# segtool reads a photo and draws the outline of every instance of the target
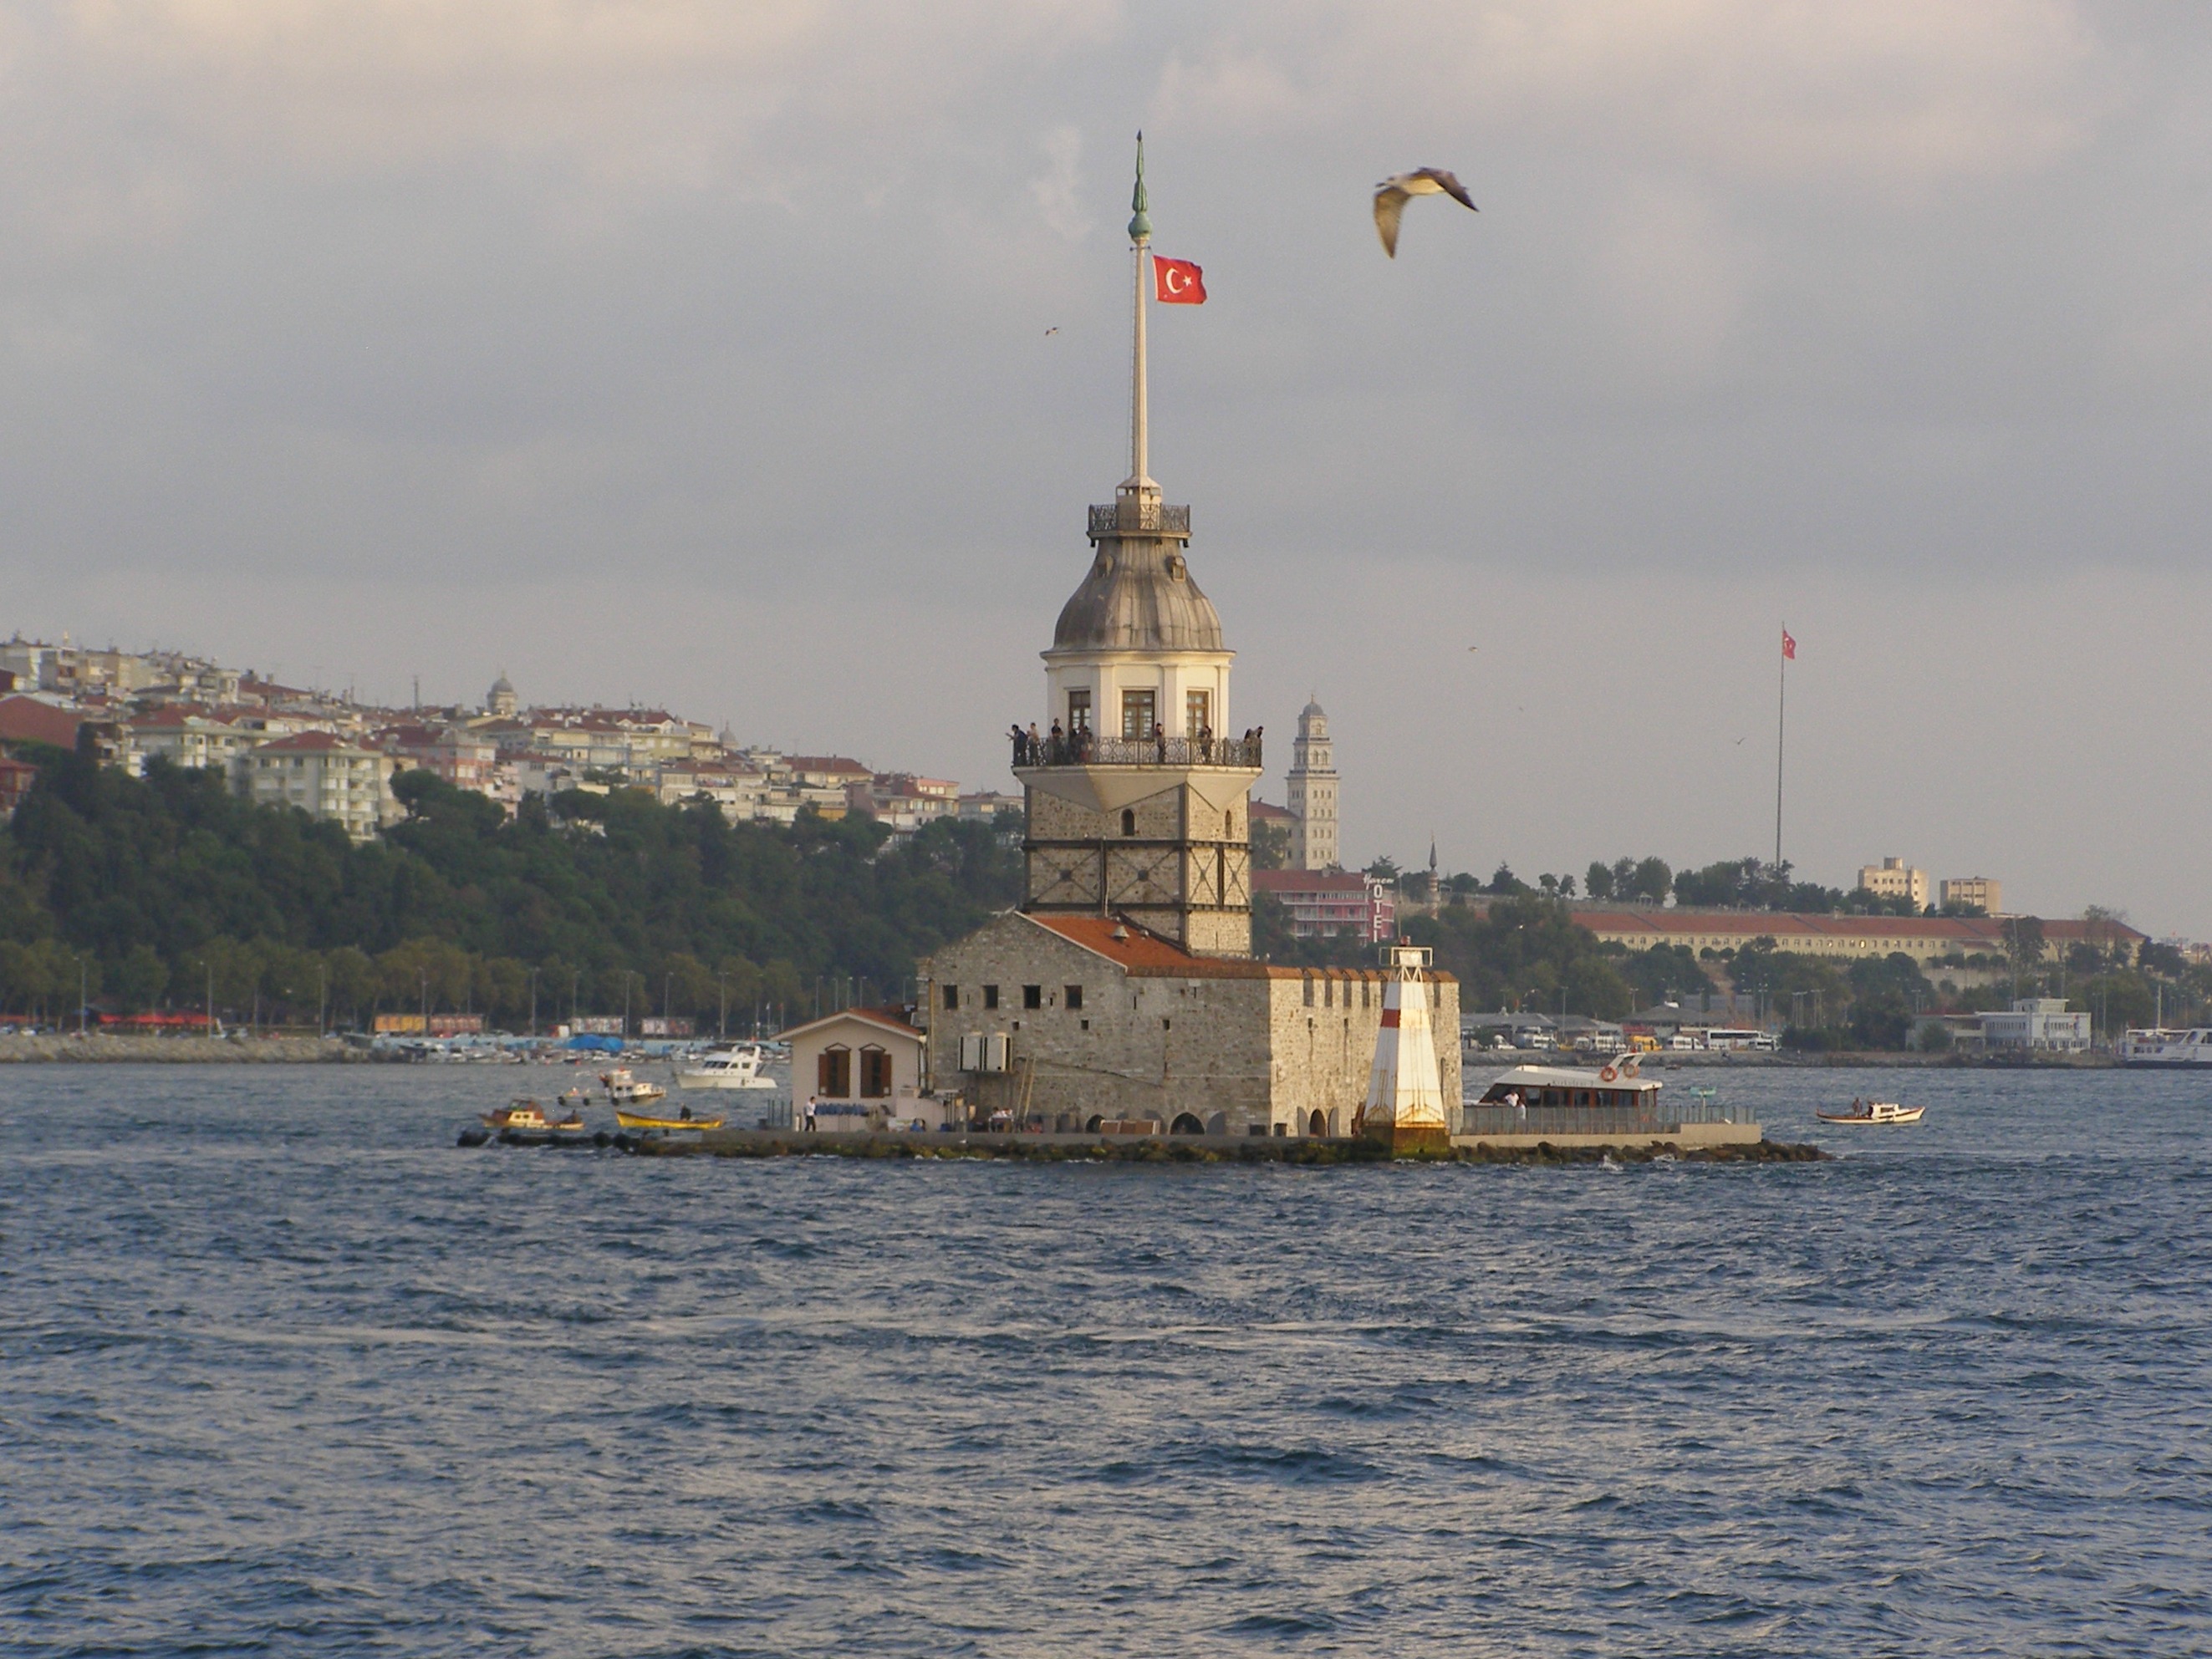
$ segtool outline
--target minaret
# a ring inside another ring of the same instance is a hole
[[[1290,868],[1309,871],[1329,871],[1340,867],[1338,827],[1338,775],[1334,765],[1327,716],[1316,700],[1311,699],[1302,712],[1293,747],[1293,763],[1286,779],[1287,805],[1294,817],[1289,851]]]
[[[1191,534],[1188,507],[1164,505],[1149,471],[1146,272],[1151,230],[1139,135],[1132,219],[1133,320],[1129,473],[1110,503],[1089,507],[1091,567],[1059,617],[1052,647],[1045,652],[1047,702],[1042,754],[1017,756],[1016,775],[1027,792],[1026,911],[1123,916],[1201,954],[1243,957],[1250,954],[1249,791],[1261,772],[1260,738],[1232,735],[1229,687],[1231,660],[1217,611],[1190,575],[1186,552]]]

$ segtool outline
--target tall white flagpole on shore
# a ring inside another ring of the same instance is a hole
[[[1774,864],[1778,876],[1782,861],[1784,742],[1786,732],[1786,672],[1791,645],[1785,622],[1783,626],[1779,659],[1778,713],[1777,804]]]

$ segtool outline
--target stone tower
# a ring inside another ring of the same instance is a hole
[[[1249,790],[1260,774],[1260,738],[1231,736],[1230,663],[1218,614],[1188,570],[1189,507],[1166,505],[1149,473],[1145,291],[1149,234],[1140,145],[1131,230],[1135,272],[1130,473],[1110,503],[1089,508],[1090,570],[1060,615],[1046,662],[1046,705],[1042,752],[1017,751],[1015,774],[1026,790],[1026,911],[1123,916],[1201,955],[1242,957],[1250,954]]]
[[[1338,828],[1338,782],[1326,714],[1316,701],[1310,700],[1301,714],[1293,748],[1293,763],[1287,775],[1287,806],[1295,817],[1289,851],[1289,867],[1306,871],[1327,871],[1340,868]]]

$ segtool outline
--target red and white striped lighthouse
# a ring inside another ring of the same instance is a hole
[[[1433,954],[1427,947],[1393,945],[1383,947],[1389,973],[1366,1098],[1359,1117],[1359,1133],[1384,1142],[1394,1153],[1449,1150],[1449,1128],[1433,1032],[1434,988],[1427,973]]]

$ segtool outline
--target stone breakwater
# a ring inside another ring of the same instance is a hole
[[[83,1035],[0,1036],[0,1063],[61,1062],[194,1063],[326,1063],[368,1061],[373,1055],[339,1039],[307,1036],[265,1036],[240,1039],[97,1034]]]
[[[1312,1165],[1393,1162],[1389,1150],[1365,1139],[1328,1139],[1246,1137],[1099,1138],[1085,1136],[993,1135],[929,1136],[912,1133],[808,1135],[755,1131],[720,1131],[693,1137],[618,1137],[611,1143],[617,1149],[643,1156],[756,1158],[813,1156],[864,1159],[973,1158],[1034,1162],[1227,1163]],[[1401,1162],[1540,1164],[1647,1163],[1666,1158],[1699,1163],[1796,1163],[1826,1160],[1832,1156],[1815,1146],[1760,1140],[1755,1143],[1684,1148],[1667,1143],[1638,1146],[1500,1147],[1481,1143],[1397,1158]]]

